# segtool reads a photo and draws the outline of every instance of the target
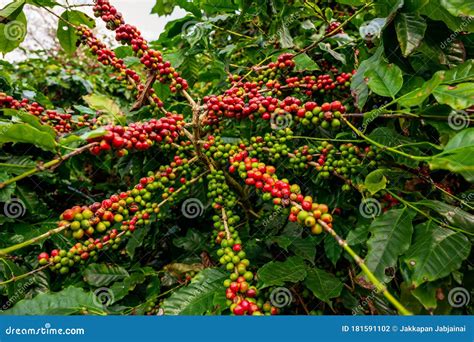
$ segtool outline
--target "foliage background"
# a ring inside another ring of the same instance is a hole
[[[151,46],[161,51],[190,83],[191,93],[198,98],[226,90],[228,74],[246,74],[255,66],[274,60],[283,52],[298,52],[311,44],[315,47],[298,56],[297,65],[302,74],[327,73],[327,63],[347,72],[358,70],[351,83],[352,96],[346,100],[353,113],[367,113],[351,122],[371,140],[388,148],[383,151],[383,162],[375,173],[361,173],[355,180],[362,191],[343,192],[339,179],[324,180],[306,171],[302,173],[284,165],[276,165],[288,179],[301,185],[306,192],[342,212],[337,221],[338,231],[393,293],[415,314],[471,314],[472,304],[454,308],[449,299],[450,289],[461,287],[470,295],[473,279],[471,243],[474,230],[472,180],[474,176],[474,130],[469,127],[471,108],[474,103],[473,34],[474,26],[472,2],[439,0],[404,1],[384,0],[367,3],[361,1],[205,0],[183,1],[158,0],[151,12],[167,16],[176,5],[189,12],[186,17],[167,23],[165,30]],[[1,287],[4,313],[19,314],[72,314],[85,313],[144,314],[157,305],[167,314],[226,314],[222,284],[226,274],[217,267],[203,267],[207,258],[215,258],[215,248],[210,242],[210,215],[203,215],[191,220],[180,215],[180,203],[174,203],[168,217],[135,234],[117,253],[106,253],[98,263],[64,278],[45,271]],[[283,286],[291,290],[292,302],[282,310],[287,314],[395,314],[394,310],[360,276],[357,267],[330,236],[309,237],[298,225],[287,221],[287,212],[278,212],[251,193],[250,198],[262,220],[248,220],[242,227],[241,235],[260,279],[259,286],[268,290]],[[65,162],[53,172],[43,172],[0,190],[0,200],[7,205],[14,197],[26,205],[22,217],[1,216],[0,246],[4,247],[24,241],[54,228],[60,212],[74,204],[87,204],[131,187],[145,174],[170,160],[169,152],[154,150],[132,153],[118,160],[111,156],[80,155]],[[134,96],[109,71],[98,65],[85,49],[78,49],[60,38],[61,45],[71,47],[52,57],[32,59],[17,63],[0,62],[0,91],[37,101],[46,107],[73,110],[77,115],[87,113],[118,122],[132,122],[152,118],[157,114],[146,107],[136,112],[129,111]],[[47,150],[45,141],[28,142],[15,137],[3,140],[0,164],[0,180],[5,180],[52,158],[57,151]],[[35,269],[37,253],[54,245],[66,247],[68,242],[65,237],[57,235],[1,260],[0,273],[3,280]],[[240,122],[226,121],[221,136],[229,140],[251,136],[269,129],[265,123],[244,120]],[[366,197],[372,198],[383,205],[380,193],[387,190],[401,197],[400,204],[375,217],[364,217],[359,210]],[[166,86],[157,83],[153,87],[169,109],[191,116],[191,110],[183,100],[171,94]],[[336,133],[321,130],[309,131],[297,126],[300,135],[310,138],[356,139],[351,129]],[[102,288],[112,289],[115,301],[104,310],[93,303],[94,292]],[[357,12],[344,28],[345,33],[322,39],[330,22],[337,20],[342,23]],[[129,66],[140,70],[138,60],[127,46],[114,50]],[[80,138],[60,137],[70,149],[83,144],[83,130],[72,134]],[[193,188],[192,196],[201,200],[208,213],[209,205],[203,184]],[[420,160],[409,156],[430,156],[420,163],[432,167],[427,180],[419,176]],[[183,264],[187,270],[197,273],[189,286],[183,279]],[[416,118],[383,118],[383,113],[410,114]],[[52,6],[54,1],[28,1],[43,6]],[[425,265],[421,269],[410,267],[411,259]],[[6,41],[3,27],[0,23],[0,40]],[[11,47],[0,44],[0,51],[8,52]],[[13,122],[5,114],[2,124]],[[22,22],[21,9],[15,20]]]

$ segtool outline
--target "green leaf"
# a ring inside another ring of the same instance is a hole
[[[197,17],[199,17],[201,16],[201,12],[199,8],[191,1],[191,2],[187,0],[176,0],[177,5],[187,11],[192,13],[193,14]]]
[[[53,7],[59,4],[56,1],[52,0],[27,0],[26,3],[37,6],[46,7]]]
[[[0,143],[16,142],[33,144],[38,147],[46,151],[54,151],[56,146],[55,137],[53,134],[44,132],[35,128],[29,124],[25,123],[9,123],[0,121]]]
[[[295,71],[303,71],[307,70],[309,71],[316,70],[320,70],[318,65],[305,53],[304,53],[297,56],[293,59],[295,63]]]
[[[445,277],[455,270],[459,269],[463,260],[467,258],[471,249],[471,245],[465,235],[453,231],[442,227],[432,221],[428,221],[416,227],[414,240],[412,245],[405,255],[403,259],[408,268],[409,276],[409,280],[413,286],[418,286],[426,282],[431,281]]]
[[[420,14],[425,15],[431,19],[444,22],[452,31],[456,32],[463,31],[467,31],[472,32],[474,28],[474,21],[470,21],[466,20],[462,21],[458,17],[453,15],[446,9],[442,5],[443,0],[429,0],[427,4],[420,9]],[[471,1],[462,1],[467,4]],[[464,6],[462,7],[464,11]]]
[[[405,144],[409,144],[415,142],[410,139],[397,133],[394,129],[387,127],[377,127],[369,134],[369,138],[379,143],[387,146],[392,147]],[[399,163],[401,163],[411,167],[416,167],[419,162],[400,155],[390,151],[385,151],[385,153],[390,155]],[[414,155],[420,155],[421,151],[417,147],[413,146],[408,146],[406,147],[401,147],[397,149],[406,153]]]
[[[128,272],[123,268],[117,265],[97,264],[91,264],[83,271],[84,279],[89,285],[100,287],[107,285],[115,281],[124,279],[129,276]]]
[[[187,251],[191,252],[195,252],[199,250],[205,249],[206,239],[203,234],[199,231],[195,229],[190,229],[186,231],[186,236],[173,239],[173,244],[177,247],[182,248]]]
[[[436,212],[444,218],[448,223],[454,227],[462,229],[469,232],[474,233],[474,215],[467,212],[458,207],[453,206],[440,201],[432,200],[423,200],[411,203],[414,205],[419,205],[430,208]]]
[[[468,128],[462,130],[451,139],[445,147],[443,152],[432,157],[429,161],[430,168],[433,170],[438,169],[444,169],[459,173],[469,182],[474,182],[474,128]]]
[[[409,107],[421,105],[424,100],[429,97],[436,88],[441,84],[454,84],[474,80],[474,60],[468,60],[466,62],[451,69],[439,71],[434,74],[431,79],[427,81],[420,87],[406,94],[398,101],[402,106]]]
[[[334,58],[339,61],[343,64],[346,64],[346,59],[344,55],[340,53],[339,53],[332,49],[330,44],[328,43],[319,43],[319,45],[318,45],[321,50],[326,52],[328,53]]]
[[[440,2],[441,6],[445,8],[449,13],[456,17],[463,16],[465,17],[474,16],[474,2],[472,1],[460,0],[440,0]]]
[[[367,175],[364,182],[364,186],[372,195],[386,188],[387,180],[384,174],[385,170],[379,169],[373,171]]]
[[[89,107],[101,112],[109,114],[111,121],[115,121],[116,123],[125,124],[125,117],[118,104],[112,99],[107,96],[99,94],[91,94],[89,95],[83,96],[84,101],[89,105]]]
[[[283,49],[288,48],[292,48],[294,45],[293,39],[289,30],[287,26],[283,25],[278,31],[279,39],[280,44]]]
[[[58,20],[57,37],[61,46],[67,54],[72,54],[76,51],[77,47],[76,43],[78,42],[79,37],[76,33],[74,28],[65,23],[66,21],[75,25],[84,25],[90,28],[95,27],[95,21],[84,13],[80,11],[72,10],[66,10],[61,14],[61,18],[65,21]]]
[[[305,286],[311,290],[314,295],[319,299],[329,304],[331,298],[338,297],[341,293],[343,287],[343,283],[337,278],[333,275],[321,269],[316,268],[312,268],[307,270],[307,276],[304,282]]]
[[[401,106],[408,107],[419,106],[431,95],[433,91],[438,85],[442,83],[442,79],[441,74],[436,73],[430,80],[424,83],[421,87],[410,92],[404,95],[400,98],[398,102]]]
[[[23,122],[29,124],[35,128],[52,136],[56,136],[56,133],[52,127],[47,125],[41,124],[39,118],[26,112],[20,110],[10,109],[2,109],[1,112],[5,115],[12,117],[12,122],[17,122],[17,119],[19,119]]]
[[[401,88],[403,84],[403,77],[402,72],[400,68],[394,64],[389,64],[383,60],[379,60],[379,61],[367,70],[364,75],[368,78],[368,85],[371,90],[377,94],[381,96],[391,97],[393,98],[398,92]]]
[[[470,59],[465,62],[449,70],[441,71],[436,72],[436,74],[440,74],[442,77],[443,84],[447,84],[458,83],[469,81],[474,81],[474,60]]]
[[[154,6],[151,11],[152,14],[157,14],[160,16],[169,15],[172,13],[175,6],[173,2],[174,1],[166,0],[157,0]]]
[[[134,290],[137,285],[143,283],[147,277],[143,273],[139,272],[135,272],[121,281],[116,281],[109,289],[113,295],[113,300],[110,304],[117,302],[124,298],[128,293]]]
[[[441,104],[446,104],[450,106],[455,109],[459,110],[467,108],[474,105],[474,83],[461,83],[456,85],[440,85],[434,89],[433,94],[437,101]]]
[[[314,264],[314,260],[316,255],[316,243],[314,239],[308,238],[299,238],[294,240],[293,240],[291,244],[291,250],[295,255],[307,260],[313,264]]]
[[[14,315],[69,315],[77,313],[81,311],[83,307],[90,308],[94,308],[95,312],[99,310],[98,306],[94,301],[94,294],[90,292],[84,292],[82,289],[71,286],[59,292],[40,294],[31,299],[25,299],[20,301],[12,308],[3,312],[3,314]]]
[[[339,260],[342,254],[342,249],[341,247],[333,237],[329,235],[327,235],[324,239],[324,245],[325,253],[327,257],[331,262],[335,267],[338,260]]]
[[[12,11],[12,14],[8,18],[5,23],[0,23],[0,52],[5,54],[17,48],[24,40],[26,36],[27,32],[27,20],[25,14],[21,10],[18,14],[14,14],[17,12],[18,8],[16,10],[4,8],[0,13],[4,11],[8,12]],[[20,1],[19,3],[24,3],[24,1]]]
[[[415,12],[422,8],[424,6],[430,1],[428,0],[405,0],[404,5],[404,10],[405,8],[407,12]]]
[[[347,236],[346,241],[349,245],[353,246],[359,244],[366,243],[369,232],[369,225],[363,224],[358,226],[354,229],[349,232]]]
[[[405,208],[403,209],[393,209],[388,211],[381,216],[378,216],[372,223],[369,229],[371,236],[367,242],[368,250],[366,258],[365,257],[367,267],[373,272],[376,277],[387,284],[392,278],[385,273],[387,269],[396,267],[398,256],[402,255],[410,246],[411,238],[413,231],[412,220],[414,217],[414,213]]]
[[[362,62],[357,70],[356,74],[353,77],[351,83],[351,93],[355,100],[356,106],[361,110],[362,110],[368,98],[368,89],[367,82],[364,75],[365,73],[371,65],[381,58],[383,51],[383,47],[381,44],[377,49],[373,56],[370,57]]]
[[[424,19],[418,15],[411,13],[399,13],[395,19],[395,27],[398,41],[399,41],[402,53],[406,57],[412,53],[420,44],[424,36],[427,25]]]
[[[267,287],[277,285],[279,286],[284,285],[285,282],[290,282],[294,283],[303,280],[307,275],[303,258],[297,256],[295,257],[289,257],[286,261],[280,262],[272,261],[266,264],[259,269],[257,273],[258,275],[258,279],[263,283],[263,287]]]
[[[431,283],[426,283],[421,285],[412,291],[412,295],[423,305],[425,309],[431,311],[437,308],[437,300],[436,296],[437,286]]]
[[[126,245],[125,249],[130,258],[133,258],[137,247],[141,246],[151,227],[150,225],[145,225],[145,226],[135,232],[134,233],[129,240]]]
[[[11,19],[16,17],[22,12],[25,2],[25,0],[14,0],[1,9],[0,10],[0,21],[3,22],[4,18],[7,19]]]
[[[213,305],[216,294],[224,291],[223,281],[228,277],[226,272],[218,269],[204,269],[193,278],[190,284],[176,291],[168,298],[164,300],[162,306],[165,315],[201,315],[213,309]]]

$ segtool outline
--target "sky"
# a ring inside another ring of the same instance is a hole
[[[145,39],[150,40],[156,40],[164,29],[167,22],[184,17],[187,12],[177,7],[171,15],[161,17],[156,14],[150,14],[152,8],[155,4],[155,0],[112,0],[111,2],[123,15],[126,22],[138,27]],[[29,50],[37,48],[49,50],[55,46],[54,36],[57,25],[57,20],[53,15],[48,13],[44,10],[27,5],[24,10],[28,20],[27,36],[21,46]],[[15,50],[2,58],[12,62],[19,59],[24,59],[27,55],[21,51]],[[98,37],[105,35],[113,37],[112,33],[106,30],[102,20],[97,20],[98,28]],[[69,4],[92,4],[94,0],[69,0]],[[89,7],[80,7],[78,9],[87,13],[92,17],[92,9]],[[0,0],[0,9],[1,9],[13,0]],[[61,14],[63,9],[57,6],[54,10],[57,14]]]

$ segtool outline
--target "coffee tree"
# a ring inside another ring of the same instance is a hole
[[[0,240],[2,311],[6,314],[222,314],[247,315],[302,314],[451,314],[471,312],[470,296],[472,265],[469,261],[474,230],[471,183],[474,178],[474,132],[469,123],[474,101],[474,78],[472,38],[474,10],[469,2],[333,1],[317,3],[306,1],[157,1],[151,12],[166,16],[178,5],[189,13],[183,18],[169,22],[157,41],[150,42],[107,0],[97,0],[89,6],[95,20],[76,5],[62,5],[50,0],[16,1],[0,10],[0,50],[5,54],[17,48],[26,35],[25,4],[58,17],[57,37],[63,51],[52,57],[36,57],[13,63],[2,61],[0,74],[1,144],[0,196],[4,204]],[[95,21],[102,21],[121,46],[113,49],[95,33]]]

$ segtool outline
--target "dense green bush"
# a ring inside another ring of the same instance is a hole
[[[92,9],[124,45],[111,50],[94,35],[95,21],[77,8],[65,6],[58,20],[58,40],[63,50],[58,55],[15,62],[0,61],[0,196],[4,215],[0,217],[0,297],[4,314],[360,314],[471,314],[473,214],[474,130],[470,127],[474,98],[473,52],[474,10],[470,1],[323,1],[205,0],[183,1],[158,0],[151,13],[167,16],[177,5],[187,11],[186,17],[169,22],[157,40],[146,43],[135,27],[128,25],[108,1],[98,0]],[[18,47],[26,32],[25,3],[49,12],[58,6],[54,0],[16,0],[0,11],[0,52],[9,53]]]

